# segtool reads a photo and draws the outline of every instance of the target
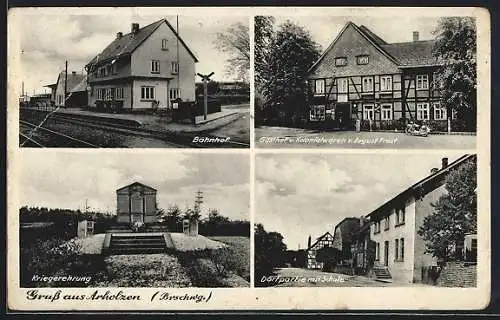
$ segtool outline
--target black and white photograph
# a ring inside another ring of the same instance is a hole
[[[475,154],[443,153],[442,157],[435,154],[385,154],[326,155],[276,154],[257,155],[256,163],[255,264],[255,287],[431,287],[477,287],[477,158]]]
[[[385,148],[474,149],[476,144],[477,108],[490,108],[484,105],[477,106],[476,43],[477,32],[475,17],[452,17],[422,16],[406,14],[395,16],[291,16],[255,16],[255,141],[258,148]]]
[[[67,287],[143,287],[166,288],[205,287],[249,287],[250,275],[249,171],[248,156],[236,154],[230,155],[198,154],[128,153],[124,162],[122,153],[108,153],[104,154],[59,152],[55,154],[46,154],[41,158],[31,150],[21,160],[23,170],[19,182],[22,194],[19,212],[20,288]]]
[[[14,20],[18,27],[18,38],[10,40],[19,42],[19,71],[12,85],[19,88],[19,143],[21,147],[122,148],[248,148],[250,136],[250,87],[249,83],[250,61],[249,16],[189,16],[164,14],[159,10],[153,15],[141,15],[125,8],[115,8],[99,15],[79,13],[80,8],[73,9],[70,15],[41,8],[15,10]]]

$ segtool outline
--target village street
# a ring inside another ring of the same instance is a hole
[[[316,148],[320,147],[329,148],[394,148],[411,149],[415,148],[438,149],[474,149],[476,145],[476,135],[459,135],[431,134],[427,137],[413,136],[400,132],[365,132],[346,131],[324,132],[304,129],[281,127],[257,127],[255,130],[255,136],[256,146],[260,148]]]
[[[427,286],[422,284],[407,284],[382,282],[363,276],[353,276],[337,273],[332,273],[309,269],[295,268],[281,268],[276,272],[278,277],[276,282],[281,282],[276,286],[285,287],[366,287],[409,286]],[[268,279],[267,281],[276,280],[276,278]],[[256,279],[256,281],[263,280],[261,279]]]

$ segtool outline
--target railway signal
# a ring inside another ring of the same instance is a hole
[[[211,73],[207,75],[202,75],[204,74],[197,73],[198,76],[202,78],[204,89],[204,120],[207,120],[208,106],[208,94],[207,85],[209,80],[210,82],[210,77],[215,74],[212,71]]]

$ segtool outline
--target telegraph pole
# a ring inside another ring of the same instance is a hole
[[[203,192],[199,190],[196,193],[195,197],[195,201],[194,208],[195,213],[199,214],[201,210],[201,205],[203,202]]]
[[[66,59],[65,64],[65,77],[64,94],[64,105],[62,106],[66,107],[67,92],[67,88],[68,72],[68,62]]]
[[[213,74],[214,76],[214,72],[211,72],[211,73],[207,75],[203,75],[199,73],[197,73],[198,76],[202,78],[203,83],[204,87],[204,120],[207,120],[208,106],[208,93],[207,86],[209,79]]]

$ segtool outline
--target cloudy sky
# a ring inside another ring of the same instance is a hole
[[[167,19],[175,28],[177,17],[165,9],[164,14],[160,8],[140,15],[138,9],[128,8],[115,9],[105,15],[78,14],[81,8],[71,8],[71,12],[65,11],[58,11],[41,9],[29,9],[20,13],[21,17],[20,45],[22,52],[21,58],[23,78],[19,80],[19,89],[24,78],[26,91],[31,94],[34,88],[37,93],[44,92],[44,85],[56,82],[58,73],[64,70],[65,60],[68,60],[69,70],[83,72],[83,67],[96,55],[115,39],[117,32],[129,33],[132,21],[138,23],[141,27],[163,18]],[[179,32],[182,38],[197,56],[199,61],[196,65],[196,71],[202,73],[216,72],[213,79],[218,80],[232,80],[234,75],[225,75],[225,60],[230,56],[217,50],[214,44],[217,32],[223,32],[234,23],[242,23],[248,26],[248,16],[231,15],[231,16],[199,15],[195,17],[179,16]]]
[[[296,250],[300,244],[301,249],[307,248],[307,239],[310,234],[313,241],[327,231],[333,232],[335,225],[346,217],[358,217],[369,213],[404,189],[428,175],[432,167],[441,167],[441,159],[444,155],[449,158],[449,164],[464,154],[449,152],[443,155],[383,154],[306,155],[292,154],[258,155],[255,162],[256,172],[255,222],[263,224],[266,231],[276,231],[282,234],[289,249]]]
[[[83,209],[87,198],[88,204],[93,209],[116,212],[116,189],[137,181],[152,187],[158,190],[158,201],[161,209],[176,203],[181,209],[192,207],[196,190],[201,190],[204,194],[203,213],[206,217],[209,208],[217,208],[224,215],[234,219],[249,219],[249,156],[243,154],[171,153],[151,151],[142,153],[119,151],[102,152],[97,153],[88,151],[82,152],[61,151],[55,152],[40,152],[25,150],[20,154],[22,171],[19,181],[20,189],[20,205],[41,206],[52,208],[60,208]]]
[[[432,32],[437,26],[438,17],[420,17],[417,15],[405,15],[392,16],[381,17],[377,16],[373,17],[365,16],[344,17],[340,16],[297,16],[277,17],[275,25],[278,26],[288,20],[297,24],[309,31],[313,39],[325,50],[333,41],[347,22],[351,21],[359,26],[364,25],[388,43],[412,41],[413,37],[412,31],[418,31],[420,40],[429,40],[433,38]]]

